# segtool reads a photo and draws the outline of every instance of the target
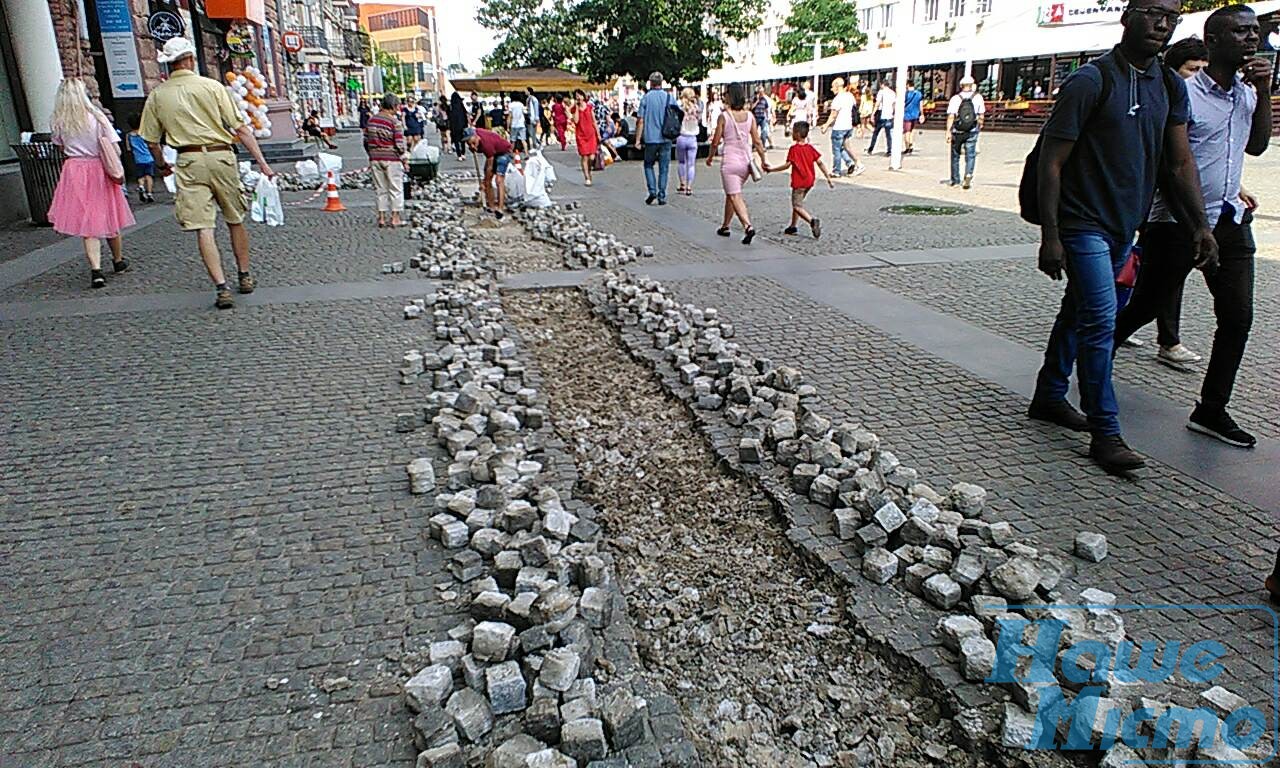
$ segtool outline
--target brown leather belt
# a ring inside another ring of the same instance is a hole
[[[200,152],[235,151],[231,145],[223,144],[210,144],[208,145],[189,145],[176,147],[177,154]]]

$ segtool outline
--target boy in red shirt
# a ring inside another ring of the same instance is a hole
[[[819,238],[821,234],[820,220],[809,213],[803,206],[805,198],[816,182],[815,165],[821,170],[830,188],[835,188],[826,165],[822,162],[820,152],[808,142],[809,124],[805,121],[797,121],[792,128],[793,145],[789,149],[786,161],[783,165],[769,168],[768,172],[779,172],[791,169],[791,197],[792,213],[790,226],[784,230],[784,234],[797,235],[797,221],[802,220],[808,223],[815,238]]]

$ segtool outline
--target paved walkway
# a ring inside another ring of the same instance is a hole
[[[346,215],[291,209],[283,229],[251,228],[260,290],[229,312],[217,312],[191,238],[179,232],[167,206],[125,238],[133,269],[91,294],[78,241],[62,241],[8,263],[0,278],[0,328],[7,359],[0,371],[0,467],[0,653],[0,765],[413,766],[415,755],[399,689],[397,660],[453,624],[434,584],[451,582],[439,553],[424,545],[426,511],[405,493],[403,464],[423,450],[421,435],[396,434],[394,415],[415,405],[393,371],[420,329],[399,318],[400,294],[421,292],[425,284],[411,276],[382,279],[380,264],[412,253],[404,234],[374,230],[360,193],[345,193]]]
[[[815,192],[815,206],[827,224],[822,241],[774,236],[785,199],[784,180],[772,179],[746,194],[762,238],[749,248],[715,237],[721,197],[708,181],[692,199],[674,198],[667,208],[643,205],[637,164],[624,164],[597,175],[594,188],[583,188],[573,170],[562,170],[560,196],[581,200],[582,210],[605,229],[619,216],[641,218],[659,254],[717,252],[716,263],[644,263],[635,269],[665,281],[684,300],[718,308],[739,328],[737,340],[754,353],[797,364],[815,380],[830,412],[863,422],[880,433],[897,455],[937,488],[966,479],[992,491],[994,511],[1045,550],[1059,553],[1075,567],[1074,582],[1115,591],[1123,602],[1142,604],[1256,604],[1264,600],[1259,581],[1272,565],[1280,490],[1274,481],[1280,445],[1269,433],[1257,451],[1241,452],[1195,437],[1182,428],[1188,407],[1189,377],[1133,359],[1121,363],[1138,369],[1119,390],[1130,440],[1153,460],[1139,478],[1115,478],[1100,471],[1086,458],[1086,440],[1024,419],[1040,351],[1034,341],[1049,330],[1046,318],[1057,303],[1033,273],[1034,233],[1009,212],[977,210],[959,217],[885,217],[884,204],[937,202],[858,188]],[[1222,683],[1266,707],[1276,692],[1270,615],[1265,610],[1175,610],[1137,612],[1127,618],[1132,636],[1168,640],[1218,639],[1232,649]],[[1266,308],[1276,301],[1274,271],[1266,264],[1259,280],[1259,340],[1247,361],[1252,377],[1271,382],[1280,374],[1270,349],[1280,323]],[[1112,555],[1096,567],[1070,557],[1071,542],[1079,530],[1100,530],[1110,539]],[[1012,244],[982,248],[931,247],[941,231],[963,244],[971,233]],[[511,285],[571,284],[584,276],[580,273],[511,277]],[[1203,304],[1188,291],[1189,339],[1201,346]],[[1244,386],[1241,395],[1259,414],[1271,412],[1276,400]],[[848,249],[852,238],[867,238],[875,251]],[[1047,306],[1030,312],[1036,296]]]

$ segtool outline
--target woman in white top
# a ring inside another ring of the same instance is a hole
[[[719,91],[712,90],[709,96],[709,100],[705,107],[705,113],[703,117],[703,124],[707,126],[709,131],[713,131],[715,127],[719,124],[719,119],[724,110],[725,106],[721,98]]]
[[[791,100],[788,119],[789,127],[803,120],[811,125],[816,125],[815,105],[816,101],[812,94],[807,93],[803,85],[798,85]]]
[[[699,106],[696,94],[692,88],[686,87],[681,91],[679,105],[684,114],[680,130],[676,143],[679,185],[678,193],[688,196],[692,195],[699,136],[701,127]]]

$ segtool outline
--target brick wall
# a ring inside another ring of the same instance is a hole
[[[99,94],[95,74],[94,62],[89,53],[89,42],[80,37],[78,16],[79,6],[75,0],[49,0],[50,12],[54,27],[60,55],[64,77],[80,77],[84,82],[91,98],[97,99]]]

